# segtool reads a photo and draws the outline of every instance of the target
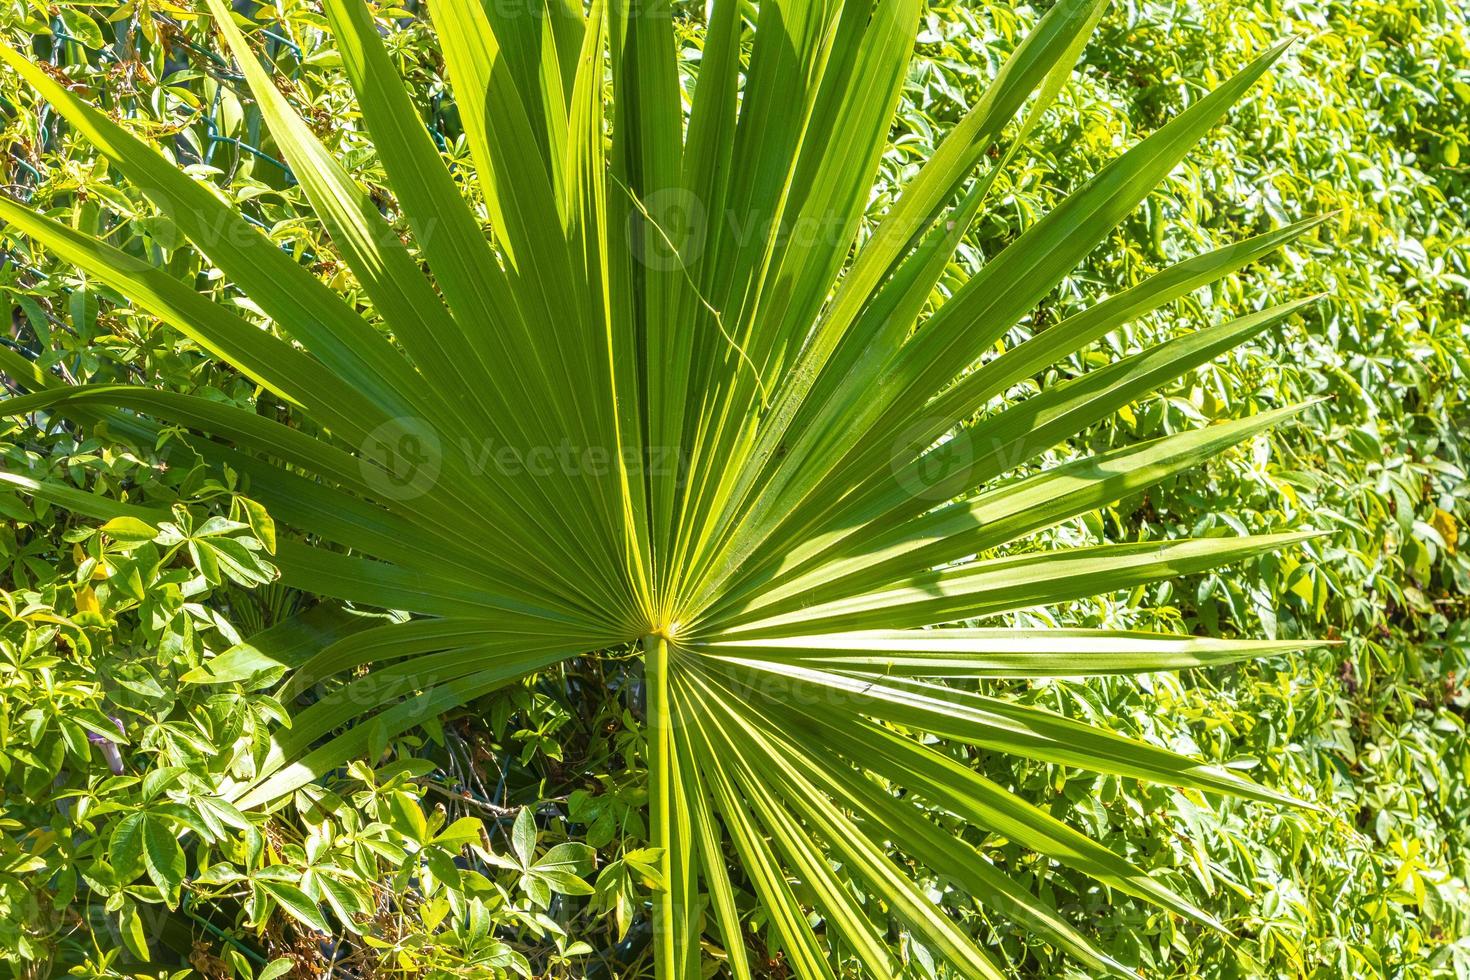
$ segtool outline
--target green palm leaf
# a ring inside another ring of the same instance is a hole
[[[725,846],[765,907],[774,940],[800,977],[836,977],[844,955],[881,977],[901,969],[885,937],[889,918],[973,978],[1002,972],[894,857],[899,852],[1098,971],[1125,972],[1043,900],[932,819],[943,811],[1208,927],[1220,925],[1157,879],[907,732],[919,732],[1048,763],[1274,803],[1297,803],[1236,773],[1063,717],[945,684],[945,678],[1065,677],[1212,666],[1313,645],[1084,630],[1013,630],[971,623],[1011,611],[1122,590],[1297,545],[1309,536],[1216,537],[1009,554],[998,549],[1139,491],[1299,414],[1293,405],[1007,479],[1031,459],[1295,313],[1309,299],[1203,328],[997,409],[1004,393],[1125,324],[1278,249],[1321,222],[1316,217],[1180,263],[993,357],[987,354],[1187,153],[1284,52],[1281,44],[1126,153],[939,303],[934,289],[996,175],[1066,80],[1104,6],[1101,0],[1060,0],[867,234],[864,214],[914,42],[918,1],[766,0],[749,28],[741,0],[715,0],[686,120],[670,10],[661,2],[540,0],[529,17],[467,0],[431,5],[491,230],[459,195],[360,0],[325,0],[342,63],[414,241],[404,245],[372,199],[295,114],[222,0],[208,2],[278,148],[373,307],[366,317],[259,234],[218,197],[15,51],[0,54],[252,300],[264,323],[230,312],[159,269],[18,203],[0,200],[0,220],[120,292],[286,402],[292,423],[153,387],[69,387],[2,349],[0,367],[25,391],[5,411],[62,415],[144,444],[170,425],[206,463],[240,472],[290,534],[276,553],[285,583],[331,602],[222,656],[189,679],[222,684],[287,671],[280,695],[321,694],[278,734],[256,777],[230,791],[239,806],[270,804],[392,736],[567,657],[641,643],[646,677],[650,823],[665,879],[653,912],[659,976],[698,977],[702,935],[722,943],[733,975],[752,976]],[[0,480],[91,517],[164,516],[14,471]],[[486,465],[477,445],[513,448],[517,465]],[[1009,155],[977,173],[1010,131]],[[347,614],[336,600],[391,614]]]

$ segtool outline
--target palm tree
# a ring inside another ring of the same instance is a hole
[[[269,326],[226,308],[151,264],[15,202],[0,201],[0,218],[244,373],[289,409],[289,422],[158,387],[65,385],[7,351],[2,367],[32,393],[9,400],[6,413],[56,412],[150,444],[165,423],[212,466],[233,468],[286,527],[274,559],[287,585],[331,603],[398,611],[395,620],[325,617],[315,648],[259,642],[213,662],[217,678],[277,662],[290,668],[283,699],[345,674],[276,736],[268,761],[230,796],[250,808],[289,794],[391,735],[570,657],[637,642],[644,652],[650,823],[664,882],[652,911],[659,976],[699,977],[701,934],[722,942],[732,975],[751,976],[730,875],[733,862],[762,902],[778,945],[799,977],[834,977],[833,943],[875,976],[895,976],[894,952],[873,924],[877,908],[969,978],[1002,972],[903,869],[911,860],[1097,970],[1126,971],[1037,896],[931,818],[942,811],[1210,928],[1217,920],[1113,852],[909,733],[925,733],[1032,760],[1263,801],[1294,802],[1233,772],[946,680],[1124,674],[1225,663],[1311,645],[1122,632],[953,626],[1208,569],[1293,544],[1303,536],[1223,537],[1009,553],[1004,546],[1147,487],[1300,412],[1289,406],[1006,479],[1035,456],[1294,313],[1295,302],[1186,334],[1020,400],[1011,389],[1130,321],[1266,255],[1319,223],[1312,219],[1187,260],[995,354],[996,346],[1282,55],[1277,46],[1120,157],[940,301],[935,288],[995,178],[1065,82],[1105,3],[1059,0],[872,228],[863,219],[917,31],[921,0],[782,0],[713,2],[687,115],[669,7],[651,0],[553,0],[509,5],[437,0],[430,6],[483,198],[483,214],[460,194],[359,0],[323,0],[345,70],[413,240],[408,244],[278,92],[223,0],[208,0],[219,31],[241,65],[275,142],[362,291],[349,303],[166,158],[8,47],[0,53],[240,290]],[[20,472],[6,481],[97,519],[166,516]]]

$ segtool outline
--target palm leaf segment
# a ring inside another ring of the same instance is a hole
[[[1234,774],[1060,716],[959,690],[933,680],[1120,673],[1223,663],[1303,645],[1072,630],[925,629],[1144,584],[1286,546],[1293,536],[1221,538],[991,557],[1000,546],[1125,496],[1285,419],[1293,407],[1121,449],[1000,485],[1018,465],[1289,315],[1296,303],[1188,334],[997,410],[999,395],[1134,318],[1230,273],[1311,228],[1312,220],[1187,260],[987,360],[985,356],[1143,197],[1282,53],[1272,50],[1108,166],[930,312],[937,282],[999,168],[979,166],[1007,130],[1014,146],[1063,83],[1103,7],[1099,0],[1061,0],[1017,50],[983,96],[856,245],[917,28],[920,0],[766,0],[747,24],[739,0],[715,0],[686,118],[669,11],[659,2],[546,0],[537,17],[467,0],[431,4],[492,232],[465,202],[395,74],[368,11],[355,0],[324,0],[345,69],[418,250],[413,254],[276,89],[221,0],[208,0],[277,143],[366,297],[367,317],[258,234],[210,191],[9,49],[0,53],[179,227],[276,327],[269,333],[143,262],[10,201],[0,217],[175,327],[294,408],[294,426],[199,398],[145,387],[67,387],[7,353],[4,369],[33,390],[6,410],[62,412],[141,440],[176,425],[205,460],[241,472],[279,520],[310,535],[279,546],[284,581],[319,596],[414,614],[292,653],[286,697],[344,670],[356,676],[300,711],[256,781],[235,791],[242,805],[266,804],[366,749],[370,730],[397,732],[564,658],[640,639],[645,649],[651,822],[666,878],[654,912],[660,976],[698,977],[700,936],[722,937],[731,973],[750,976],[726,858],[731,846],[769,916],[772,940],[801,977],[834,976],[834,944],[877,976],[896,975],[877,909],[969,977],[1000,973],[900,866],[942,868],[958,888],[1099,970],[1121,969],[1041,900],[927,815],[941,810],[1186,917],[1214,926],[1212,917],[1114,853],[900,730],[922,731],[1030,759],[1262,800],[1280,797]],[[88,515],[151,514],[16,472],[4,479]]]

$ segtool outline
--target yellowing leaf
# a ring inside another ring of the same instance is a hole
[[[274,554],[276,550],[276,533],[274,521],[262,504],[248,498],[240,497],[240,502],[245,511],[249,525],[268,553]]]
[[[1437,508],[1430,520],[1430,524],[1440,535],[1444,539],[1448,551],[1452,554],[1456,552],[1458,540],[1458,524],[1454,515],[1442,509]]]

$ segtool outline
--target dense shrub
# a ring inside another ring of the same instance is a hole
[[[1088,619],[1132,623],[1167,617],[1187,629],[1326,635],[1346,641],[1336,650],[1150,689],[1098,688],[1075,709],[1127,718],[1156,737],[1231,758],[1248,757],[1329,809],[1304,819],[1249,809],[1197,808],[1191,839],[1163,839],[1156,823],[1154,860],[1193,876],[1201,893],[1235,903],[1232,923],[1253,940],[1232,956],[1204,935],[1170,948],[1167,932],[1147,943],[1137,917],[1100,911],[1101,922],[1154,973],[1464,974],[1466,967],[1466,628],[1467,561],[1456,542],[1467,515],[1464,445],[1470,258],[1464,165],[1470,21],[1462,4],[1160,4],[1120,4],[1108,18],[1083,74],[1044,128],[1042,149],[974,243],[984,255],[1140,130],[1146,132],[1270,40],[1295,32],[1304,38],[1289,67],[1211,139],[1077,276],[1078,296],[1095,283],[1124,283],[1168,261],[1307,212],[1342,211],[1329,234],[1209,294],[1115,342],[1123,350],[1223,305],[1264,306],[1321,282],[1327,299],[1301,328],[1267,339],[1094,435],[1099,444],[1157,434],[1253,405],[1325,396],[1313,421],[1115,510],[1077,533],[1155,537],[1219,526],[1264,529],[1303,519],[1331,533],[1306,561],[1273,562],[1158,589],[1141,621],[1121,602],[1082,612]],[[918,144],[972,92],[985,38],[1010,33],[1013,15],[981,5],[958,5],[931,16],[931,66],[915,79],[912,125]],[[1092,786],[1067,786],[1058,795],[1105,826],[1129,827],[1116,846],[1150,821],[1128,804],[1097,808]],[[1037,311],[1038,327],[1073,305],[1065,288],[1053,309]]]
[[[1159,874],[1225,919],[1237,941],[1186,926],[993,841],[994,853],[1147,976],[1462,976],[1470,974],[1470,747],[1466,741],[1469,563],[1457,545],[1470,511],[1464,467],[1470,184],[1470,12],[1462,2],[1119,2],[1107,16],[1076,77],[992,194],[992,204],[952,271],[951,286],[1111,157],[1287,33],[1304,37],[1286,63],[1012,339],[1177,259],[1311,213],[1342,211],[1322,235],[1108,339],[1102,361],[1195,323],[1282,302],[1324,283],[1328,295],[1302,325],[1259,341],[1088,435],[1094,449],[1311,397],[1324,397],[1304,425],[1258,439],[1209,467],[1054,532],[1066,544],[1311,525],[1330,533],[1301,554],[1035,616],[1112,627],[1341,638],[1342,646],[1286,659],[1179,677],[1016,686],[1010,694],[1214,759],[1253,765],[1262,780],[1320,804],[1321,812],[1289,812],[978,755],[967,760]],[[246,772],[280,711],[259,677],[206,687],[180,677],[294,608],[296,597],[270,582],[271,525],[241,486],[215,480],[167,442],[141,458],[112,450],[104,432],[14,424],[2,438],[6,467],[44,465],[75,486],[180,509],[174,529],[96,525],[3,492],[6,626],[0,627],[0,807],[0,952],[19,972],[116,976],[151,941],[155,963],[186,962],[204,976],[259,975],[268,959],[310,974],[330,956],[408,973],[508,969],[567,976],[637,975],[650,969],[644,903],[653,885],[642,818],[637,678],[617,659],[578,661],[367,759],[284,811],[248,819],[217,800],[219,779]],[[64,4],[51,16],[17,3],[5,11],[4,31],[173,152],[320,273],[351,286],[262,134],[258,115],[200,23],[158,3],[110,9]],[[13,238],[0,281],[13,310],[10,350],[74,381],[147,380],[272,412],[270,400],[101,288]],[[0,84],[6,102],[7,190],[192,278],[203,266],[172,229],[8,74]],[[896,182],[926,155],[1037,16],[1035,8],[975,2],[932,5],[885,171]],[[281,3],[269,15],[283,88],[370,184],[383,184],[315,11],[307,4]],[[398,10],[388,38],[452,159],[466,156],[425,21]],[[1063,957],[950,897],[954,910],[1023,975],[1069,975]],[[381,930],[370,943],[342,931],[334,915],[372,906]],[[100,875],[100,858],[125,867],[136,839],[136,881]],[[187,856],[161,843],[177,825],[191,829]],[[1090,366],[1082,359],[1034,380],[1042,387]],[[329,922],[299,888],[327,893]],[[698,3],[682,43],[698,48]],[[927,974],[925,950],[910,948],[914,974]],[[1090,447],[1058,446],[1049,462]],[[30,369],[7,355],[5,374]]]

